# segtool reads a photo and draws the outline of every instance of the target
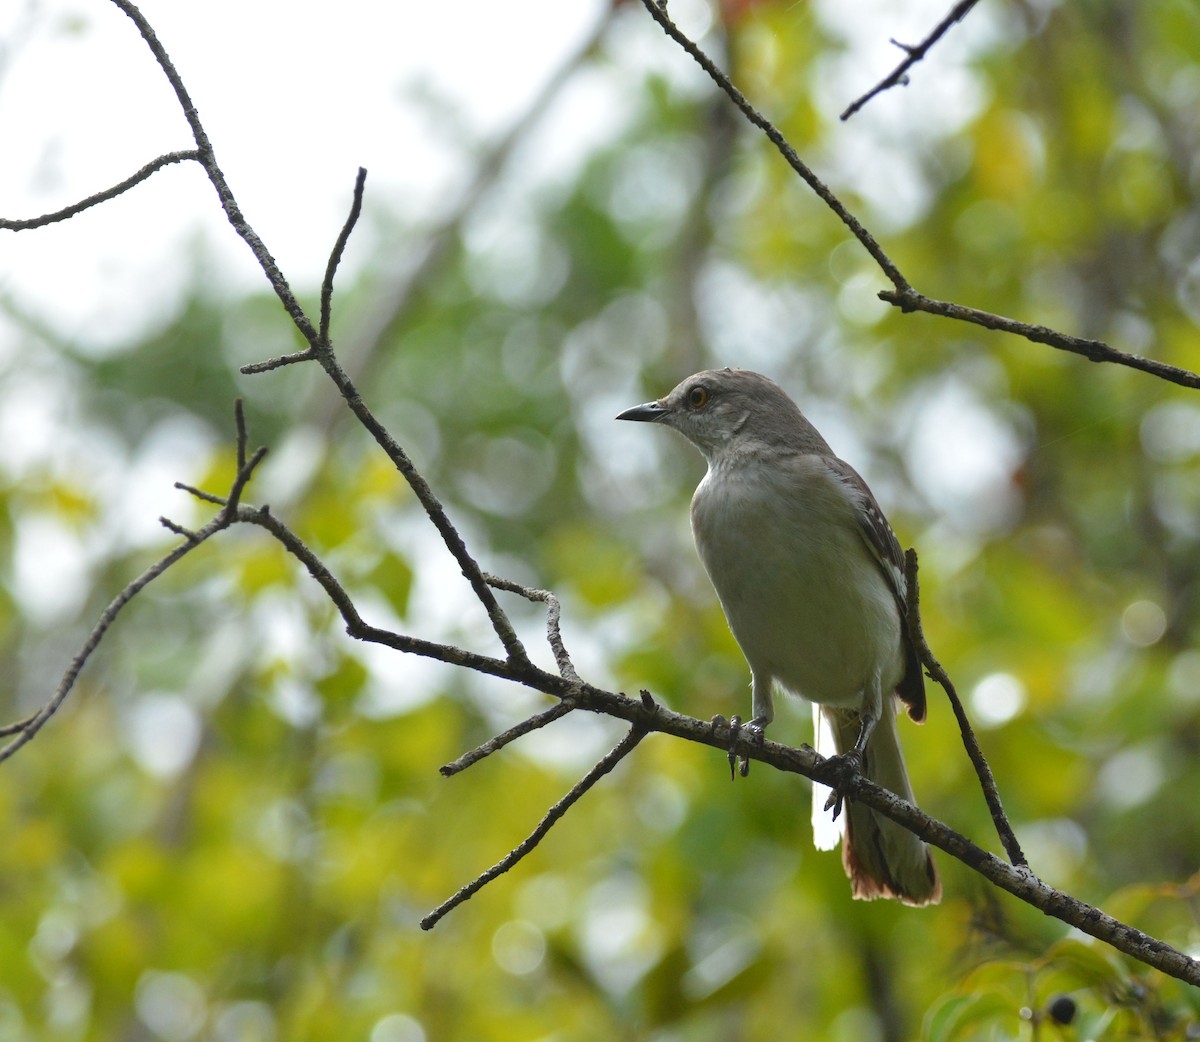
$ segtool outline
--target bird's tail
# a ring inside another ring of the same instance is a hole
[[[846,800],[845,809],[845,834],[842,842],[843,864],[852,884],[853,897],[866,900],[887,897],[918,906],[938,902],[941,896],[941,885],[928,848],[924,842],[903,827],[863,805]],[[863,772],[867,778],[911,803],[915,801],[899,742],[894,698],[885,695],[880,719],[869,740],[865,752]],[[844,753],[852,749],[858,737],[860,725],[857,713],[821,706],[821,712],[830,726],[837,754]],[[814,800],[814,823],[819,809]]]

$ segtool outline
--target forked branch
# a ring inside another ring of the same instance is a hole
[[[955,687],[946,671],[934,656],[924,634],[920,613],[918,571],[918,558],[915,549],[910,548],[905,555],[907,590],[908,628],[923,667],[931,678],[943,688],[951,704],[965,748],[979,779],[983,793],[999,837],[1013,865],[1020,868],[1028,868],[1028,863],[1003,808],[997,785],[988,763],[982,751]]]
[[[420,924],[423,930],[430,930],[451,910],[467,900],[487,883],[508,871],[535,848],[559,819],[591,788],[637,746],[646,732],[636,723],[621,741],[557,802],[552,806],[529,836],[497,863],[462,888],[422,919]]]
[[[954,24],[962,20],[979,0],[959,0],[947,15],[918,45],[907,45],[892,39],[891,43],[905,52],[905,57],[890,74],[848,106],[839,116],[842,121],[847,120],[876,96],[896,86],[905,86],[909,82],[908,71],[925,57],[928,52]]]
[[[150,566],[146,571],[126,586],[102,612],[82,647],[72,660],[51,697],[37,712],[22,721],[0,728],[0,737],[10,737],[11,741],[0,748],[0,763],[8,759],[32,739],[58,710],[75,686],[84,667],[123,608],[151,583],[198,546],[235,522],[238,498],[267,450],[261,448],[247,460],[245,448],[245,428],[242,410],[242,401],[238,400],[235,407],[238,436],[238,467],[228,496],[223,498],[200,494],[206,501],[220,503],[223,509],[207,524],[194,532],[164,518],[160,520],[168,529],[184,537],[184,542]]]

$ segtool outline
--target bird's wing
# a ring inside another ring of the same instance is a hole
[[[828,456],[825,460],[835,475],[847,488],[855,505],[860,534],[894,596],[901,622],[906,663],[905,674],[896,691],[906,704],[911,718],[919,722],[925,718],[926,703],[922,668],[908,629],[907,590],[903,553],[896,535],[866,482],[853,467],[835,456]]]

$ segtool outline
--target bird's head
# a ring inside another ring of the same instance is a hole
[[[740,447],[781,447],[803,451],[813,451],[825,443],[804,417],[796,405],[773,380],[749,370],[727,368],[700,372],[686,378],[664,397],[626,410],[618,415],[616,419],[661,423],[673,428],[685,436],[710,459]]]

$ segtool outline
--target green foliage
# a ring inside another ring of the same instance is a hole
[[[1032,912],[941,855],[946,900],[932,910],[852,903],[837,855],[810,849],[807,785],[760,769],[732,786],[722,756],[654,736],[564,818],[530,857],[425,934],[419,918],[511,848],[621,733],[607,721],[564,719],[448,781],[435,769],[546,703],[499,681],[355,645],[311,578],[260,530],[224,533],[128,607],[57,719],[5,767],[0,811],[0,1039],[437,1040],[948,1040],[1192,1038],[1200,1018],[1197,994]],[[758,367],[780,378],[873,484],[906,543],[920,548],[926,631],[967,701],[1031,864],[1045,879],[1186,950],[1196,951],[1200,773],[1200,410],[1188,392],[994,333],[879,307],[880,274],[772,151],[697,79],[671,72],[678,54],[633,8],[620,21],[663,66],[652,74],[614,43],[589,59],[588,70],[637,101],[620,126],[549,192],[519,162],[468,219],[443,271],[409,302],[391,338],[355,360],[364,395],[429,479],[485,568],[559,593],[567,642],[589,682],[653,695],[698,717],[749,710],[748,673],[689,546],[685,505],[701,465],[663,432],[617,430],[610,417],[710,363]],[[726,39],[736,79],[878,236],[920,290],[1197,368],[1194,171],[1199,22],[1191,2],[980,7],[896,90],[841,125],[830,92],[875,78],[821,5],[750,3]],[[29,338],[79,398],[79,440],[102,442],[117,470],[131,466],[180,419],[195,433],[194,471],[174,476],[220,493],[232,476],[231,398],[246,395],[253,441],[273,450],[248,499],[266,499],[339,575],[370,621],[494,654],[496,639],[413,497],[363,433],[324,406],[313,372],[238,378],[237,363],[296,348],[281,311],[265,294],[243,301],[212,300],[199,263],[197,291],[163,331],[105,357]],[[0,598],[6,717],[18,718],[45,699],[101,607],[161,549],[110,537],[118,516],[84,464],[49,458],[0,474],[0,541],[11,547]],[[902,733],[921,806],[987,846],[998,846],[945,703],[932,691],[929,723]],[[39,524],[90,547],[87,596],[42,618],[15,562]],[[541,656],[542,611],[512,601],[522,634]],[[395,292],[375,275],[338,291],[357,303]],[[806,740],[804,705],[774,724],[779,740]],[[172,517],[201,524],[207,509],[179,495]],[[961,105],[938,87],[953,71],[975,100]]]

